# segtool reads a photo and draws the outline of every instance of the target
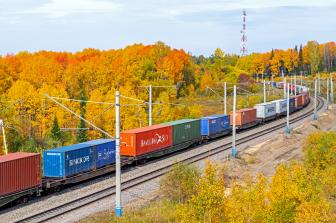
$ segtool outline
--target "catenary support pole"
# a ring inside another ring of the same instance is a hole
[[[297,95],[296,82],[296,74],[294,77],[294,86],[293,84],[294,88],[294,95],[296,96]]]
[[[314,114],[313,119],[316,120],[317,120],[318,116],[317,118],[317,80],[315,77],[315,85],[314,94],[315,92],[314,97]]]
[[[289,98],[289,82],[287,85],[287,100],[286,98],[287,106],[287,122],[285,130],[285,131],[288,135],[290,132],[289,118],[290,114]]]
[[[235,158],[236,156],[236,85],[234,85],[234,89],[232,90],[234,90],[233,95],[234,93],[233,100],[233,111],[232,118],[233,116],[232,125],[232,157]]]
[[[320,74],[318,71],[318,95],[321,95],[321,81]]]
[[[149,126],[152,126],[152,85],[149,85]]]
[[[2,130],[3,138],[3,142],[6,156],[8,154],[8,150],[6,142],[6,138],[4,126],[4,121],[0,119],[0,126]]]
[[[121,196],[121,175],[120,146],[120,96],[119,91],[116,91],[116,97],[115,112],[116,118],[115,116],[116,124],[116,156],[116,187],[115,208],[115,212],[117,217],[121,217],[122,215]]]
[[[331,74],[330,77],[330,103],[333,104],[334,103],[333,88],[333,79]]]
[[[227,85],[225,81],[224,83],[224,97],[223,101],[224,105],[224,113],[226,116],[227,112],[227,105],[226,101],[227,95]]]
[[[264,79],[263,84],[263,89],[264,99],[264,103],[266,103],[266,83]]]
[[[286,82],[286,78],[283,78],[283,86],[284,100],[286,97],[286,87],[287,89],[286,85],[287,86]]]
[[[303,85],[303,80],[302,71],[300,71],[300,83],[302,87]]]
[[[326,103],[327,105],[326,110],[330,109],[329,108],[329,78],[327,78],[327,86],[326,99]]]

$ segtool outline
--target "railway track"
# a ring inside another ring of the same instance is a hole
[[[83,197],[79,198],[42,212],[33,215],[22,219],[15,223],[32,222],[37,223],[41,222],[45,222],[56,218],[103,199],[115,194],[115,185],[101,190]],[[124,191],[153,179],[161,176],[168,172],[174,164],[171,164],[164,166],[147,173],[138,176],[123,182],[122,183],[122,191]],[[222,145],[200,153],[186,158],[180,161],[189,164],[199,161],[222,152],[231,148],[231,142]],[[283,118],[281,123],[273,125],[261,130],[253,133],[242,138],[237,139],[236,145],[240,145],[257,138],[263,136],[280,129],[285,127],[286,125],[285,119]],[[290,122],[291,124],[297,122],[306,118],[312,115],[314,111],[313,107],[306,112],[301,115],[296,116],[292,115]],[[317,109],[318,111],[322,109],[324,105],[324,102],[322,98],[318,97],[317,104]]]

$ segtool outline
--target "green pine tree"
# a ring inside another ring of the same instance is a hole
[[[58,122],[57,116],[55,114],[52,127],[51,132],[51,137],[55,140],[61,141],[62,138],[61,133]]]
[[[77,142],[83,142],[88,141],[88,137],[86,127],[86,123],[81,118],[78,126],[79,130],[77,136]],[[80,106],[80,113],[81,117],[85,119],[86,107],[86,102],[87,98],[85,90],[85,87],[83,82],[81,82],[81,92],[80,101],[81,99]]]

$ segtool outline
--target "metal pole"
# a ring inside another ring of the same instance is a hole
[[[300,80],[301,86],[303,86],[303,82],[302,71],[300,71]]]
[[[293,88],[292,90],[293,82],[293,78],[291,75],[290,80],[290,94],[293,94]]]
[[[2,129],[3,139],[4,147],[6,156],[7,154],[8,156],[8,151],[6,141],[5,131],[4,128],[4,124],[3,120],[0,119],[0,125]]]
[[[296,74],[294,77],[294,95],[296,96],[297,95],[296,82]]]
[[[316,120],[317,120],[317,80],[315,77],[315,87],[314,102],[314,115],[313,119]]]
[[[318,71],[318,95],[321,95],[321,83],[320,74]]]
[[[285,131],[288,135],[290,133],[289,118],[290,111],[289,100],[289,83],[286,85],[288,85],[287,88],[287,101],[286,99],[287,103],[287,123]]]
[[[115,204],[116,204],[115,208],[115,212],[117,217],[121,217],[122,215],[121,196],[121,172],[120,153],[120,96],[119,91],[116,91],[116,99],[115,110],[116,118],[115,116],[116,124],[116,151],[115,155],[116,161],[116,191]]]
[[[225,81],[224,84],[224,102],[223,100],[224,106],[224,113],[226,116],[227,112],[226,100],[227,96],[227,86]]]
[[[334,103],[333,90],[333,79],[331,75],[330,76],[330,94],[331,92],[330,101],[332,105]]]
[[[149,126],[152,126],[152,85],[149,85]]]
[[[234,92],[233,103],[233,113],[232,118],[233,116],[232,125],[232,157],[235,158],[236,156],[236,85],[234,85],[234,90],[233,94]]]
[[[264,79],[263,82],[263,89],[264,99],[264,103],[266,103],[266,84]]]
[[[283,87],[284,93],[283,91],[284,95],[284,98],[286,98],[286,89],[287,85],[286,82],[286,78],[283,78]]]
[[[327,105],[326,110],[328,110],[329,106],[329,78],[327,78],[327,90],[326,99],[327,103],[326,101]]]

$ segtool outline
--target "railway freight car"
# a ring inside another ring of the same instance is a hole
[[[299,110],[303,108],[304,106],[304,102],[305,104],[304,99],[305,99],[303,95],[299,94],[301,95],[298,95],[294,96],[295,100],[295,101],[296,110]]]
[[[0,207],[11,202],[36,194],[39,195],[41,188],[41,163],[40,154],[19,152],[17,153],[13,153],[8,155],[0,156]]]
[[[257,104],[253,107],[257,110],[257,120],[261,120],[259,121],[264,122],[274,119],[275,119],[276,115],[276,103],[274,102],[268,102],[264,103]]]
[[[241,109],[236,111],[236,129],[244,129],[252,127],[258,124],[256,114],[256,109],[254,108],[248,108],[244,109]],[[230,112],[230,123],[231,127],[233,123],[233,114],[234,113]]]
[[[203,140],[206,140],[219,137],[227,134],[231,132],[230,123],[230,116],[228,115],[212,115],[214,116],[209,116],[201,118],[201,133]]]
[[[276,113],[277,117],[279,117],[283,115],[286,115],[287,111],[287,100],[285,99],[278,99],[280,100],[276,100],[272,101],[276,104]]]

